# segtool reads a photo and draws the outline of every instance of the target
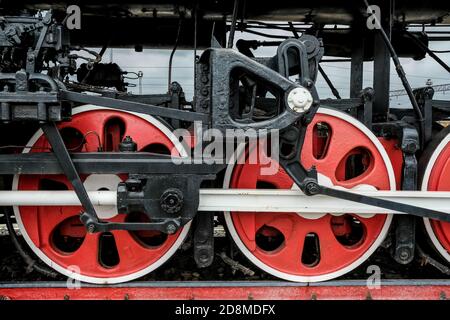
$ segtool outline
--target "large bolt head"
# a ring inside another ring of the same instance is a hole
[[[311,94],[306,88],[302,87],[296,87],[289,92],[287,99],[288,104],[289,108],[295,112],[299,113],[308,111],[311,106],[313,102],[313,98]]]
[[[93,234],[96,230],[95,225],[93,224],[88,224],[87,227],[87,232],[91,234]]]
[[[169,223],[166,227],[166,232],[169,234],[174,234],[177,230],[177,228],[175,224],[171,223]]]
[[[184,197],[182,191],[176,188],[170,188],[163,192],[163,193],[160,198],[160,205],[163,211],[170,214],[174,214],[180,212],[183,207],[184,203]]]

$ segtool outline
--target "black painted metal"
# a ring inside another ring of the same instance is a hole
[[[117,194],[117,205],[119,212],[126,214],[136,212],[142,212],[148,215],[149,222],[141,223],[115,223],[105,222],[98,224],[97,229],[102,231],[117,230],[158,230],[169,234],[173,234],[181,227],[193,219],[197,213],[199,201],[199,191],[201,183],[206,180],[211,180],[215,178],[215,174],[175,174],[167,175],[161,174],[141,175],[130,175],[126,181],[119,184]]]
[[[194,230],[194,258],[196,263],[199,268],[203,268],[208,267],[213,263],[214,257],[214,212],[205,212],[197,216],[194,220],[195,229]]]
[[[352,26],[352,32],[354,36],[354,41],[352,45],[351,65],[350,82],[350,97],[355,98],[359,97],[360,93],[363,88],[363,78],[364,56],[364,46],[365,40],[360,29],[365,27],[360,24]]]
[[[432,219],[436,219],[441,221],[450,222],[450,214],[445,213],[434,210],[424,208],[382,199],[374,198],[367,196],[361,195],[340,190],[326,187],[320,186],[320,194],[328,195],[329,196],[347,200],[362,203],[379,207],[386,209],[390,209],[410,214],[415,216],[422,217],[427,217]]]
[[[387,39],[391,39],[391,27],[393,22],[390,7],[392,0],[382,2],[380,7],[381,13],[381,26],[380,31],[375,34],[374,46],[373,81],[373,87],[375,92],[373,106],[374,120],[378,122],[382,122],[386,120],[388,115],[389,105],[390,75],[390,53],[383,37],[383,30]]]
[[[20,70],[15,73],[0,73],[0,80],[3,86],[3,91],[0,92],[0,120],[4,122],[17,121],[60,121],[70,119],[70,107],[60,99],[58,91],[58,85],[53,78],[47,75],[39,73],[28,74],[25,70]],[[34,87],[39,83],[40,89],[35,91],[30,91],[30,87]],[[15,92],[9,89],[14,84]]]
[[[413,34],[409,32],[405,32],[407,36],[411,38],[417,45],[417,46],[423,50],[431,57],[448,72],[450,72],[450,66],[441,59],[430,49],[417,37]]]
[[[326,73],[320,65],[318,65],[318,69],[320,73],[326,82],[334,96],[338,99],[342,99],[339,93],[339,92],[333,84],[332,82]]]
[[[405,126],[401,128],[400,146],[403,153],[403,165],[402,186],[402,190],[417,190],[417,178],[418,168],[417,164],[416,153],[420,148],[419,134],[418,134],[417,129],[411,126],[405,127]],[[407,264],[413,261],[415,254],[416,238],[415,240],[416,228],[416,219],[412,216],[406,215],[396,216],[395,245],[393,257],[399,264]]]
[[[42,129],[46,137],[52,148],[54,154],[64,174],[70,182],[81,203],[86,215],[89,217],[89,221],[94,223],[98,221],[95,209],[79,176],[57,127],[53,122],[42,124]],[[87,221],[82,221],[86,224]]]
[[[225,168],[227,164],[221,163],[215,163],[213,159],[203,158],[204,161],[212,164],[206,165],[203,163],[195,163],[188,159],[141,152],[119,152],[113,153],[105,152],[93,153],[71,153],[70,156],[76,169],[79,174],[90,174],[95,173],[99,174],[114,173],[144,174],[157,173],[169,174],[172,173],[214,174]],[[23,153],[21,154],[0,154],[0,174],[60,174],[64,173],[54,153]]]
[[[84,104],[92,104],[119,110],[131,111],[150,115],[170,118],[193,122],[194,121],[200,121],[205,123],[209,123],[209,116],[205,114],[201,114],[188,111],[174,109],[152,105],[126,100],[117,99],[106,97],[89,95],[81,93],[62,90],[60,94],[61,99]]]
[[[287,93],[298,86],[281,75],[277,72],[231,49],[210,49],[204,52],[200,60],[201,63],[207,66],[202,68],[209,70],[209,81],[199,90],[199,94],[204,96],[203,102],[209,103],[211,107],[212,119],[215,128],[224,132],[228,129],[281,129],[295,122],[301,115],[286,107],[287,103]],[[247,73],[257,79],[262,79],[267,84],[273,87],[279,93],[281,103],[284,107],[282,112],[275,118],[259,122],[255,122],[250,119],[240,120],[231,116],[237,112],[236,99],[238,80],[231,72]],[[195,109],[205,108],[201,105],[197,105]]]
[[[414,90],[414,95],[417,102],[421,110],[423,117],[423,128],[422,126],[423,133],[424,145],[428,143],[432,139],[433,121],[433,109],[432,111],[433,104],[432,100],[434,93],[434,89],[431,87],[425,87]]]

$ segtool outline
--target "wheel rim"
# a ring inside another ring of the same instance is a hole
[[[450,191],[450,128],[443,132],[444,133],[443,137],[438,137],[435,141],[431,143],[427,151],[423,152],[426,154],[431,150],[431,155],[428,160],[422,181],[421,189],[424,191]],[[450,223],[424,218],[424,222],[426,230],[433,244],[440,254],[450,263]]]
[[[355,268],[367,259],[383,241],[392,220],[392,215],[380,214],[365,218],[354,215],[319,215],[307,218],[299,213],[226,213],[225,218],[229,232],[239,248],[252,262],[265,271],[283,279],[300,282],[311,282],[328,280],[340,276]],[[308,127],[302,154],[302,162],[307,168],[316,165],[318,172],[328,177],[336,185],[351,188],[364,184],[372,185],[381,190],[395,190],[395,179],[391,163],[383,147],[376,137],[362,124],[350,116],[332,109],[320,108],[312,123]],[[281,168],[278,173],[272,176],[262,176],[258,173],[262,166],[245,163],[231,166],[227,170],[224,181],[224,188],[240,188],[273,187],[283,189],[292,188],[293,182]],[[365,167],[365,171],[348,174],[346,168],[349,157],[354,162],[358,157]],[[329,138],[323,139],[319,138],[317,129],[325,124]]]
[[[65,275],[81,281],[96,283],[116,283],[129,281],[142,276],[154,270],[170,258],[181,244],[186,236],[190,227],[190,222],[173,235],[166,235],[155,232],[131,232],[120,230],[105,233],[87,234],[78,217],[81,208],[77,206],[67,207],[13,207],[19,228],[28,244],[37,255],[52,268]],[[100,141],[105,151],[116,151],[121,138],[130,135],[137,144],[139,151],[161,152],[184,156],[186,153],[174,135],[161,122],[150,116],[129,112],[118,111],[101,107],[88,105],[74,109],[73,121],[59,125],[67,146],[80,152],[96,152]],[[13,182],[13,190],[72,189],[66,178],[61,175],[15,175]],[[94,175],[81,175],[86,188],[92,190],[114,190],[118,182],[125,179],[126,175]],[[100,217],[108,221],[120,222],[129,221],[144,221],[148,218],[143,214],[126,215],[114,213],[115,207],[97,208]],[[40,130],[33,137],[27,145],[44,147],[48,145]],[[98,136],[92,133],[85,136],[87,143],[78,149],[79,141],[87,132],[97,132]]]

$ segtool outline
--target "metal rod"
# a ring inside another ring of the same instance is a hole
[[[70,155],[65,145],[61,135],[55,123],[51,122],[52,123],[44,123],[41,128],[52,148],[54,154],[66,177],[70,182],[78,198],[79,198],[85,212],[96,217],[96,212],[87,194],[86,190],[74,165]]]
[[[239,6],[239,0],[235,0],[234,3],[232,20],[230,28],[230,35],[229,33],[227,48],[232,48],[234,43],[234,37],[237,19],[237,17]]]
[[[172,80],[172,68],[173,58],[178,46],[180,34],[181,32],[183,17],[184,16],[180,15],[177,33],[175,43],[170,55],[169,61],[168,74],[168,91],[170,91],[171,84]]]
[[[396,71],[406,91],[420,125],[421,129],[421,142],[424,143],[423,133],[424,135],[424,120],[423,115],[419,106],[416,100],[412,89],[408,81],[405,73],[398,57],[394,49],[390,40],[382,27],[381,28],[381,23],[374,14],[374,19],[379,27],[377,29],[390,53],[392,59],[396,69]],[[364,0],[367,9],[370,7],[367,0]]]
[[[336,89],[331,81],[319,63],[318,67],[319,71],[329,87],[333,94],[337,99],[341,99],[341,97],[337,89]]]
[[[400,211],[384,209],[377,207],[347,200],[339,199],[323,195],[307,196],[298,190],[259,189],[200,189],[200,196],[199,211],[268,212],[297,212],[301,215],[305,214],[312,215],[330,213],[342,214],[347,213],[357,213],[363,215],[371,215],[379,213],[387,213],[404,214]],[[68,206],[81,205],[74,191],[0,191],[0,206]],[[440,211],[450,214],[450,192],[420,191],[360,191],[352,193],[396,202],[400,204],[404,203]],[[94,206],[116,206],[117,198],[117,191],[88,191],[88,195]]]
[[[332,63],[337,62],[351,62],[351,59],[324,59],[320,60],[321,64],[323,62],[334,62]]]
[[[406,32],[406,35],[410,37],[419,47],[420,48],[425,51],[440,65],[448,72],[450,72],[450,66],[448,65],[441,59],[430,49],[412,34],[410,32]]]
[[[288,24],[294,36],[294,37],[298,39],[299,37],[299,35],[292,22],[290,21],[289,20]]]

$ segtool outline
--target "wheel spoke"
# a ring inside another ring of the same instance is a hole
[[[118,230],[113,232],[114,237],[121,261],[121,262],[128,261],[132,261],[148,254],[148,250],[151,250],[138,243],[134,237],[132,237],[128,231]]]
[[[245,255],[268,272],[285,279],[297,281],[315,281],[331,279],[344,273],[351,266],[353,268],[362,263],[367,255],[373,252],[384,237],[391,220],[385,215],[377,215],[371,218],[345,216],[351,220],[333,218],[333,226],[331,214],[311,219],[302,218],[301,213],[254,213],[251,217],[241,213],[232,213],[232,219],[226,221],[229,229],[234,229],[233,237],[239,237],[238,245]],[[380,190],[389,190],[395,178],[391,173],[390,162],[386,163],[376,137],[359,128],[358,122],[336,111],[318,109],[320,110],[308,128],[302,151],[301,161],[306,169],[314,165],[319,173],[328,177],[334,185],[352,188],[362,184],[368,184]],[[231,188],[270,188],[289,189],[293,186],[290,178],[282,169],[274,175],[261,176],[258,166],[253,164],[235,166],[230,183]],[[320,122],[322,126],[315,131],[314,126]],[[276,246],[282,239],[283,245]],[[321,134],[313,138],[312,134]]]
[[[305,238],[307,234],[306,229],[299,223],[294,223],[289,231],[278,224],[274,223],[282,232],[285,237],[285,241],[281,248],[272,252],[267,253],[259,251],[257,256],[261,256],[263,255],[271,259],[275,259],[283,266],[282,268],[286,270],[300,270],[302,266],[301,265],[301,258],[304,246]]]
[[[18,218],[20,228],[30,246],[37,255],[46,257],[63,274],[85,281],[98,283],[121,282],[139,277],[160,265],[177,251],[173,248],[180,245],[179,237],[186,234],[186,226],[179,232],[166,238],[160,235],[152,236],[144,235],[145,244],[126,231],[117,231],[92,234],[88,234],[77,218],[81,210],[80,206],[66,207],[19,207],[15,212]],[[167,129],[158,120],[125,112],[88,106],[87,111],[76,109],[71,121],[59,125],[61,134],[72,151],[81,152],[99,152],[99,139],[103,151],[116,150],[123,136],[130,135],[140,148],[156,143],[165,150],[173,150],[173,154],[179,154],[181,150],[174,150],[172,141],[176,141],[176,136],[166,137]],[[17,190],[51,190],[72,189],[68,180],[62,175],[16,175]],[[102,187],[102,183],[107,185],[107,180],[102,180],[101,174],[96,179],[95,174],[89,176],[92,187],[110,189],[112,185]],[[106,221],[125,222],[125,215],[117,214],[114,211],[105,216]],[[34,144],[41,147],[49,144],[42,135]],[[127,175],[120,175],[121,180],[127,179]],[[41,149],[33,149],[32,152],[41,152]],[[80,274],[73,273],[79,267]],[[88,176],[81,177],[84,181]],[[87,143],[83,143],[84,136]],[[104,141],[105,136],[109,139]]]
[[[316,268],[332,268],[337,265],[341,265],[346,263],[352,255],[352,252],[338,241],[332,229],[329,216],[327,216],[320,225],[320,229],[318,228],[317,232],[319,240],[320,248],[320,260]]]
[[[422,191],[450,191],[450,126],[444,129],[439,137],[434,139],[423,153],[425,159],[421,159],[422,162],[427,164],[423,171],[426,176],[423,177],[422,181],[427,181],[427,184],[422,184]],[[444,259],[450,262],[450,223],[441,221],[424,219],[424,222],[427,227],[426,230],[430,237],[433,244]]]
[[[66,265],[71,265],[78,266],[82,271],[93,270],[100,268],[104,268],[99,261],[99,241],[100,233],[93,234],[87,234],[78,250],[71,254],[63,255],[62,259]]]

